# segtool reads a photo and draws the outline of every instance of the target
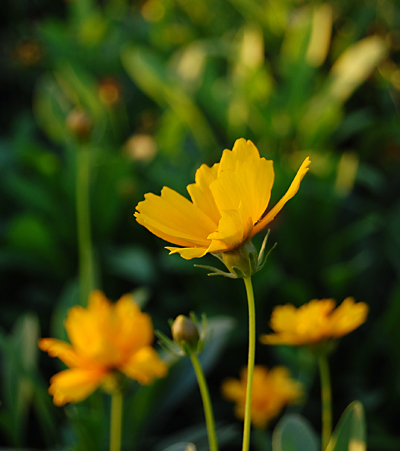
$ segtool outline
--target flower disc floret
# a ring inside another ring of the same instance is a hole
[[[199,258],[208,253],[219,254],[237,249],[266,227],[282,209],[285,203],[297,193],[302,179],[308,170],[310,162],[308,156],[303,162],[287,192],[273,208],[267,211],[274,179],[273,161],[260,157],[259,151],[254,144],[241,138],[236,141],[232,150],[224,150],[221,160],[210,168],[203,164],[196,172],[194,184],[188,185],[187,190],[191,198],[191,201],[167,187],[162,188],[161,197],[150,193],[145,195],[145,200],[137,205],[136,220],[155,235],[180,247],[167,247],[171,253],[178,253],[185,259]]]
[[[58,357],[70,368],[52,376],[49,393],[53,395],[53,400],[56,405],[63,405],[68,402],[78,402],[86,398],[102,384],[109,386],[113,386],[115,371],[119,371],[142,384],[150,384],[154,378],[166,376],[167,368],[151,345],[154,337],[152,322],[148,314],[142,313],[130,295],[124,295],[114,304],[108,301],[101,291],[93,291],[90,296],[88,308],[77,306],[70,309],[65,324],[70,343],[51,338],[44,338],[39,341],[39,347],[53,357]]]

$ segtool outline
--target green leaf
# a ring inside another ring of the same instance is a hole
[[[44,74],[39,80],[36,87],[33,102],[33,107],[36,119],[39,125],[52,141],[59,143],[63,142],[66,136],[66,132],[65,123],[67,115],[71,108],[71,104],[64,95],[59,85],[51,74]]]
[[[37,342],[39,335],[39,322],[35,314],[25,314],[18,319],[10,336],[4,336],[0,331],[0,349],[3,355],[4,366],[2,372],[2,407],[0,419],[0,426],[14,445],[19,446],[23,445],[23,438],[26,434],[26,429],[29,412],[31,406],[37,411],[40,425],[43,431],[44,437],[48,444],[54,443],[55,431],[54,415],[52,411],[53,407],[47,392],[47,388],[37,372],[38,349]]]
[[[299,414],[286,414],[279,422],[273,432],[272,439],[272,447],[273,451],[318,451],[319,445],[314,432],[308,422]]]
[[[137,47],[126,47],[121,54],[122,62],[128,74],[138,86],[141,89],[155,101],[163,107],[168,106],[186,127],[190,130],[198,145],[201,148],[209,149],[216,144],[215,138],[213,132],[204,115],[191,98],[181,87],[181,82],[178,78],[174,78],[166,69],[166,65],[158,56],[149,49]]]
[[[157,275],[155,265],[152,256],[145,248],[136,246],[112,249],[111,249],[107,257],[106,263],[109,268],[110,272],[135,283],[148,284],[153,283]]]
[[[328,444],[326,451],[366,451],[366,426],[363,405],[358,401],[353,401],[346,409],[342,415],[329,443]]]

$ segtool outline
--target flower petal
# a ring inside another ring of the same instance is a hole
[[[87,309],[80,306],[76,306],[69,310],[67,318],[65,322],[65,327],[72,345],[78,355],[83,356],[88,359],[94,361],[103,354],[104,346],[104,332],[111,310],[111,304],[102,292],[97,290],[90,293],[89,304]]]
[[[86,398],[98,388],[107,373],[105,369],[100,367],[95,369],[75,368],[62,371],[53,376],[50,381],[49,393],[53,396],[54,405],[61,406],[69,402],[75,403],[83,400]]]
[[[365,322],[369,309],[368,305],[362,302],[355,303],[354,298],[348,297],[334,310],[330,316],[330,321],[331,325],[330,330],[330,334],[334,337],[340,337],[353,331]]]
[[[129,377],[136,380],[141,384],[146,385],[150,384],[154,378],[159,378],[164,377],[167,373],[167,367],[163,361],[159,357],[156,351],[151,347],[144,347],[136,353],[124,367],[120,368],[121,371]]]
[[[272,188],[274,181],[273,161],[262,158],[260,159],[247,161],[243,163],[238,174],[244,193],[243,203],[245,201],[247,208],[247,214],[252,220],[253,225],[257,222],[267,208],[270,200]]]
[[[140,349],[151,345],[154,338],[153,325],[150,317],[147,313],[142,313],[130,294],[121,297],[114,305],[113,314],[110,319],[110,326],[108,332],[108,339],[113,345],[121,353],[124,363],[129,356],[135,353]],[[119,365],[120,361],[115,363]]]
[[[143,225],[156,235],[173,243],[179,245],[191,247],[193,245],[208,246],[207,236],[215,229],[215,224],[211,218],[206,215],[203,211],[187,199],[168,187],[164,187],[161,192],[161,196],[157,196],[153,194],[147,194],[144,201],[139,203],[137,207],[138,212],[134,214],[138,222]]]
[[[212,182],[217,178],[219,164],[217,163],[211,168],[204,164],[196,171],[195,179],[195,183],[187,186],[187,190],[192,200],[193,204],[205,213],[209,218],[213,220],[215,229],[216,229],[221,215],[216,205],[211,191],[209,187]]]
[[[208,251],[208,249],[206,248],[200,248],[192,247],[194,248],[187,247],[183,248],[169,247],[165,247],[170,251],[170,255],[172,254],[179,253],[181,257],[182,257],[187,260],[189,260],[195,258],[200,258],[204,256]]]
[[[69,367],[74,367],[82,365],[82,359],[75,351],[70,344],[60,340],[49,338],[45,338],[38,341],[39,348],[43,351],[48,352],[49,356],[53,357],[57,357],[64,363]]]
[[[307,172],[309,168],[308,167],[311,162],[308,156],[302,164],[297,173],[288,190],[284,196],[280,200],[271,210],[259,219],[259,222],[255,226],[251,234],[251,238],[265,228],[267,224],[271,222],[281,210],[286,203],[296,194],[300,186],[300,184],[304,176]]]
[[[218,178],[221,173],[226,171],[237,172],[240,168],[243,163],[250,160],[259,160],[260,156],[259,152],[255,145],[249,140],[245,141],[244,137],[236,140],[232,149],[233,150],[225,149],[221,158],[218,169]]]
[[[249,216],[246,221],[241,207],[237,210],[233,210],[221,211],[222,215],[217,231],[209,235],[209,238],[226,244],[227,249],[232,250],[237,247],[247,239],[251,232],[253,224]]]

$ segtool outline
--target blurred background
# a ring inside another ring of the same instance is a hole
[[[133,212],[147,191],[159,193],[164,184],[187,196],[186,185],[194,181],[195,170],[203,163],[211,165],[240,137],[253,140],[263,157],[274,160],[275,176],[272,204],[284,194],[304,158],[309,155],[313,163],[298,192],[271,225],[270,244],[278,243],[264,268],[254,277],[258,333],[270,332],[268,322],[273,306],[290,302],[298,306],[315,298],[334,298],[339,302],[349,295],[370,305],[368,323],[340,341],[331,360],[335,423],[348,403],[358,398],[365,407],[368,426],[368,450],[399,450],[400,382],[400,147],[399,106],[400,84],[400,4],[387,0],[339,0],[330,2],[293,0],[68,0],[5,0],[0,4],[0,131],[0,359],[0,446],[11,448],[107,450],[109,397],[97,393],[81,404],[55,408],[47,391],[49,379],[62,365],[37,350],[38,336],[66,337],[62,323],[70,306],[86,302],[88,290],[96,286],[113,300],[132,291],[144,310],[151,314],[155,328],[169,334],[167,319],[194,311],[214,319],[214,339],[201,358],[208,374],[222,450],[240,449],[242,423],[234,417],[233,405],[221,397],[220,386],[225,377],[238,377],[247,360],[247,305],[242,281],[209,277],[192,263],[214,265],[219,263],[211,255],[197,261],[186,261],[164,249],[164,243],[134,221]],[[179,441],[194,441],[200,451],[207,448],[201,400],[189,362],[183,359],[172,368],[168,377],[148,388],[129,385],[125,407],[124,449],[160,451]],[[256,363],[270,366],[285,364],[308,391],[304,404],[291,409],[302,413],[320,433],[319,383],[314,362],[304,350],[258,345]],[[253,449],[266,450],[274,419],[266,431],[255,431]],[[260,247],[262,235],[254,240]]]

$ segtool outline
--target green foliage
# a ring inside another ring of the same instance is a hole
[[[272,451],[316,451],[319,449],[318,442],[314,432],[308,422],[301,416],[297,414],[286,414],[280,421],[274,430],[272,438]]]
[[[356,449],[360,451],[366,451],[366,429],[363,405],[357,401],[353,401],[346,409],[342,415],[329,443],[327,447],[327,451],[347,451],[352,449]]]
[[[334,297],[338,302],[350,295],[371,305],[369,322],[341,341],[331,360],[334,408],[359,398],[368,413],[368,437],[364,437],[360,404],[351,404],[333,437],[337,448],[354,433],[372,450],[383,451],[398,447],[397,414],[400,397],[400,356],[398,352],[400,311],[400,273],[399,132],[398,121],[400,8],[396,2],[342,1],[328,3],[287,0],[150,0],[138,2],[85,0],[61,2],[41,1],[3,2],[1,90],[3,107],[0,116],[0,206],[1,368],[0,445],[6,447],[100,449],[107,447],[108,403],[99,393],[81,404],[60,409],[52,406],[46,382],[61,367],[35,349],[38,335],[67,339],[63,323],[69,308],[80,303],[78,234],[76,211],[79,152],[88,151],[90,160],[89,207],[85,210],[91,220],[94,284],[115,300],[126,292],[135,292],[158,329],[168,334],[166,319],[194,311],[212,318],[228,315],[236,321],[234,334],[230,320],[222,318],[204,353],[222,449],[240,449],[240,423],[235,423],[231,406],[220,398],[221,380],[236,373],[246,364],[247,338],[246,307],[240,281],[205,277],[203,271],[162,249],[163,243],[135,223],[132,214],[146,192],[158,193],[164,184],[184,194],[200,164],[213,165],[238,137],[252,139],[264,157],[274,160],[275,179],[271,204],[286,191],[300,162],[309,154],[312,164],[299,192],[272,225],[270,242],[278,244],[262,271],[254,276],[258,333],[268,332],[268,321],[273,305],[288,303],[299,305],[314,298]],[[188,362],[178,361],[167,378],[150,387],[128,386],[124,448],[161,450],[181,441],[203,450],[207,443],[199,397],[195,398],[195,379]],[[257,348],[257,363],[271,366],[283,362],[304,385],[307,395],[299,409],[319,432],[319,396],[313,382],[314,367],[303,350]],[[281,446],[291,434],[300,434],[311,451],[315,445],[308,425],[296,415],[283,419],[274,435],[274,446]],[[82,138],[70,124],[75,111],[86,113],[90,125]],[[199,262],[207,267],[215,264],[211,255]]]

